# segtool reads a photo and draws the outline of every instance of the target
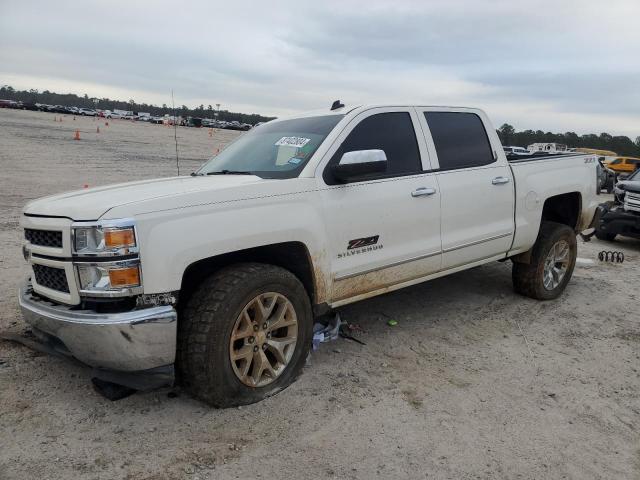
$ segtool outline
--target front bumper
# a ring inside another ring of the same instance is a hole
[[[20,288],[19,302],[25,321],[34,328],[34,333],[43,332],[62,345],[58,346],[67,350],[73,357],[90,366],[100,369],[125,372],[138,372],[171,365],[175,362],[177,327],[177,314],[173,306],[161,306],[119,313],[98,313],[87,310],[79,310],[63,305],[51,303],[34,295],[29,283]]]
[[[640,238],[640,214],[632,212],[626,211],[621,207],[616,205],[612,208],[608,208],[604,206],[600,206],[601,212],[597,229],[603,232],[636,238]]]
[[[600,231],[629,237],[640,238],[640,214],[626,211],[618,204],[610,208],[603,206],[598,207],[601,211],[599,222],[597,227]]]

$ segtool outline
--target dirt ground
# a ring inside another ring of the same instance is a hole
[[[622,238],[610,245],[594,239],[590,244],[579,242],[580,263],[565,294],[556,301],[538,302],[518,296],[511,289],[510,263],[495,263],[342,308],[343,319],[361,326],[363,345],[343,339],[320,346],[296,384],[268,400],[238,409],[216,410],[170,389],[135,395],[114,403],[100,397],[90,386],[90,370],[10,343],[0,341],[0,479],[161,479],[292,478],[593,479],[640,479],[640,314],[638,309],[640,277],[640,242]],[[175,174],[175,149],[172,128],[117,120],[109,121],[67,116],[55,123],[53,114],[0,110],[0,331],[23,332],[26,328],[17,306],[17,286],[28,270],[21,254],[20,211],[29,199],[70,189]],[[182,173],[188,173],[236,134],[232,132],[178,128]],[[627,258],[623,265],[603,264],[596,259],[598,250],[621,249]],[[80,129],[81,141],[73,141],[74,129]],[[397,320],[398,326],[388,326],[388,319]]]

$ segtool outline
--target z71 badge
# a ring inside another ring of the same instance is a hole
[[[345,252],[338,253],[337,257],[340,258],[361,254],[372,251],[382,249],[384,245],[378,244],[379,235],[374,236],[355,239],[348,241],[347,251]]]
[[[347,249],[350,250],[367,246],[377,244],[379,238],[379,234],[374,236],[368,237],[351,240],[349,241]]]

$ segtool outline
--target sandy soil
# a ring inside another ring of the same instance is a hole
[[[0,342],[0,479],[78,479],[375,478],[528,479],[640,479],[640,315],[638,309],[640,242],[624,239],[608,244],[579,242],[579,256],[595,263],[579,265],[566,292],[559,300],[543,303],[523,298],[511,292],[510,263],[496,263],[342,308],[341,317],[362,327],[365,346],[343,339],[321,346],[297,383],[271,399],[240,409],[216,410],[167,389],[111,402],[96,394],[89,384],[89,370],[6,342]],[[175,174],[173,129],[118,120],[108,122],[69,116],[55,123],[53,114],[0,110],[0,330],[20,332],[26,328],[17,309],[16,290],[27,269],[21,255],[20,210],[26,201],[47,194],[80,187]],[[183,172],[189,172],[235,134],[223,130],[210,137],[207,129],[178,129]],[[601,264],[596,253],[604,248],[623,250],[627,259],[623,265]],[[76,127],[81,130],[81,141],[72,140]],[[399,321],[396,327],[387,326],[389,318]]]

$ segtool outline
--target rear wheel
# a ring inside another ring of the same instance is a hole
[[[301,283],[292,273],[279,267],[248,262],[225,268],[203,281],[190,298],[179,320],[179,348],[177,365],[180,379],[186,389],[196,397],[214,406],[225,407],[253,403],[276,393],[291,384],[301,372],[311,344],[312,328],[312,314],[309,296]]]
[[[513,283],[515,291],[523,295],[540,300],[547,300],[556,298],[563,292],[571,277],[574,269],[577,255],[577,245],[575,233],[571,228],[565,225],[553,222],[543,222],[537,239],[532,250],[530,263],[526,264],[514,262],[512,272]]]

